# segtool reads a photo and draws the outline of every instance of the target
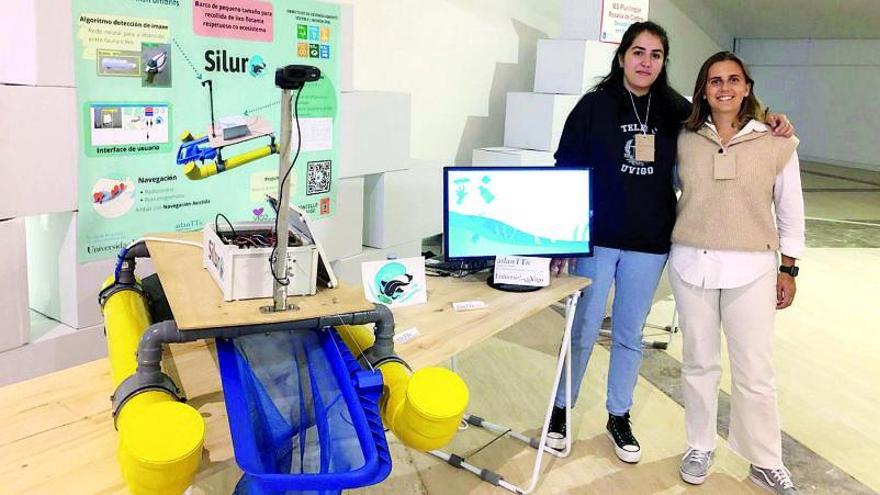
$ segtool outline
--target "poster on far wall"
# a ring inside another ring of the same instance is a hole
[[[643,22],[648,20],[649,0],[603,0],[602,7],[602,14],[600,28],[600,41],[619,44],[626,29],[632,24],[636,22]]]
[[[122,247],[147,233],[198,230],[221,213],[233,221],[271,221],[275,216],[265,196],[277,196],[281,118],[281,90],[274,85],[275,69],[292,64],[317,66],[323,78],[305,85],[298,102],[299,127],[292,125],[292,159],[301,134],[301,150],[291,175],[291,202],[313,217],[333,216],[337,205],[339,121],[338,116],[341,32],[340,6],[304,0],[73,0],[75,71],[81,147],[78,159],[78,256],[80,263],[114,257]]]

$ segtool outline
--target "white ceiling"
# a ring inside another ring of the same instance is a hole
[[[702,11],[694,20],[699,23],[708,14],[734,38],[807,39],[880,39],[880,0],[671,0],[688,15],[692,11]]]

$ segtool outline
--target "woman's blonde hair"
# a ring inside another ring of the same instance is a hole
[[[739,65],[749,87],[749,94],[744,98],[737,116],[738,121],[741,125],[752,119],[763,121],[766,115],[766,110],[755,94],[755,84],[744,62],[734,53],[727,51],[721,51],[711,56],[703,63],[694,87],[692,112],[684,124],[685,128],[691,131],[697,131],[707,120],[712,113],[706,98],[706,86],[708,82],[708,73],[711,66],[718,62],[731,61]]]

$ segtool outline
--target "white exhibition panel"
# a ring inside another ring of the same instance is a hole
[[[561,0],[561,15],[560,38],[565,39],[594,40],[598,40],[600,28],[602,8],[602,0]]]
[[[407,168],[409,164],[410,149],[411,105],[409,94],[377,91],[358,91],[340,94],[340,117],[342,125],[341,132],[339,178],[362,176]]]
[[[317,218],[309,222],[314,234],[322,246],[329,262],[357,254],[362,250],[364,180],[363,176],[340,179],[337,192],[337,210],[334,215],[328,218]]]
[[[0,274],[0,313],[3,319],[0,325],[0,352],[18,347],[26,343],[29,339],[30,322],[28,302],[28,290],[25,224],[23,219],[0,220]]]
[[[509,147],[546,151],[555,151],[558,145],[565,122],[569,114],[580,99],[580,95],[561,95],[537,93],[509,92],[507,96],[504,141],[504,146]]]
[[[880,40],[743,40],[737,44],[737,52],[749,66],[755,82],[755,94],[775,112],[785,113],[794,122],[800,142],[798,153],[804,159],[839,165],[878,170],[876,152],[877,130],[880,126],[880,100],[875,96],[880,82]]]
[[[538,41],[534,88],[535,92],[580,95],[597,84],[609,71],[617,45],[603,42],[586,40],[543,39]]]
[[[334,261],[331,265],[334,272],[338,280],[348,284],[361,285],[361,264],[365,262],[378,261],[393,258],[405,258],[421,256],[421,252],[422,240],[419,238],[396,245],[381,249],[368,247],[364,246],[362,252],[350,257]]]
[[[28,85],[74,87],[72,0],[15,0],[4,2],[4,14],[0,20],[0,83]]]
[[[34,216],[26,218],[28,278],[29,299],[31,308],[70,327],[78,329],[100,324],[103,319],[97,299],[101,286],[105,279],[113,274],[118,252],[111,253],[111,259],[79,264],[76,253],[77,212],[67,212]],[[138,276],[143,277],[154,272],[150,260],[137,260]]]
[[[364,221],[363,245],[376,248],[385,248],[414,239],[422,239],[442,232],[442,164],[416,160],[411,160],[409,169],[379,174],[366,176],[363,207]]]
[[[0,181],[0,219],[54,212],[71,211],[76,209],[76,197],[77,175],[76,158],[78,151],[76,128],[75,95],[74,88],[17,86],[0,85],[0,145],[0,172],[7,180]]]
[[[22,381],[98,359],[107,357],[107,347],[103,324],[80,329],[45,340],[36,341],[0,354],[0,386]]]
[[[507,167],[512,166],[551,166],[555,165],[554,153],[547,151],[540,151],[506,147],[490,147],[474,149],[472,155],[472,166],[503,166]]]

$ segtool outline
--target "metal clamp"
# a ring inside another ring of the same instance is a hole
[[[120,410],[125,405],[128,400],[141,393],[149,391],[162,391],[168,393],[176,400],[181,402],[185,402],[185,397],[171,378],[164,373],[160,373],[160,379],[157,381],[150,380],[145,382],[139,377],[138,373],[134,373],[124,380],[119,384],[111,397],[112,409],[112,413],[114,420],[114,427]]]
[[[102,308],[108,299],[113,295],[120,292],[128,290],[136,292],[143,296],[146,295],[143,288],[138,284],[125,284],[115,283],[100,291],[98,295],[98,300],[99,304]]]

